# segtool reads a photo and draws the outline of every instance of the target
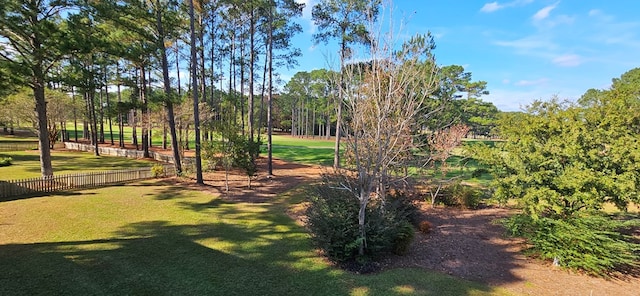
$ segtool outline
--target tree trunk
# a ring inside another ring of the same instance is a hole
[[[103,95],[102,88],[100,88],[99,101],[100,106],[99,107],[99,139],[100,143],[105,143],[104,124],[104,114]]]
[[[45,88],[44,75],[40,69],[36,69],[35,81],[33,89],[35,99],[36,111],[38,119],[38,135],[40,154],[40,163],[41,173],[43,178],[49,178],[53,176],[53,171],[51,162],[50,145],[47,127],[47,114],[46,109]]]
[[[250,143],[254,143],[254,78],[254,70],[255,58],[254,49],[255,45],[254,43],[255,27],[254,12],[253,1],[251,1],[250,8],[251,9],[250,16],[250,47],[249,58],[250,62],[249,69],[249,90],[248,113],[248,119],[249,137]]]
[[[346,39],[345,30],[343,27],[342,32],[342,37],[340,55],[340,72],[339,85],[338,100],[337,104],[338,106],[337,110],[335,143],[334,150],[334,168],[340,168],[340,148],[341,132],[342,110],[344,98],[344,66],[346,51],[347,51],[346,44]]]
[[[268,69],[269,75],[267,106],[267,138],[268,160],[268,176],[273,176],[272,151],[272,134],[273,130],[272,115],[272,109],[273,71],[273,62],[272,64],[273,52],[273,7],[269,7],[269,16],[270,20],[269,24],[268,41]]]
[[[142,130],[142,140],[143,158],[150,158],[149,149],[149,130],[148,128],[149,120],[148,103],[146,91],[147,90],[146,77],[146,73],[144,65],[141,65],[140,68],[141,81],[140,82],[140,96],[142,103],[142,124],[141,122]]]
[[[191,62],[192,68],[191,70],[192,84],[194,125],[195,131],[195,150],[196,172],[196,184],[204,184],[203,180],[201,158],[200,130],[199,113],[199,107],[196,66],[197,62],[196,35],[194,25],[194,9],[193,0],[189,0],[190,29],[191,33]]]
[[[95,103],[94,90],[90,89],[87,94],[90,113],[91,129],[91,133],[92,143],[94,146],[94,152],[95,156],[99,156],[98,137],[98,132]]]
[[[170,80],[168,66],[168,62],[164,38],[165,37],[160,10],[158,8],[156,16],[156,23],[159,37],[158,40],[158,46],[161,52],[161,63],[163,76],[164,92],[164,103],[171,136],[171,143],[175,167],[177,176],[182,174],[182,168],[181,161],[176,130],[176,125],[173,105]],[[179,72],[178,73],[178,93],[180,96],[180,87]],[[176,58],[178,57],[177,42],[176,43]],[[157,0],[155,4],[159,6],[159,0]],[[179,67],[176,68],[179,71]]]

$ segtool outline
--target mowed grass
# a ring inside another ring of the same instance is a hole
[[[272,151],[274,157],[288,161],[308,164],[331,165],[333,164],[334,147],[334,140],[326,140],[319,137],[313,138],[301,138],[282,135],[273,135],[272,140],[273,144]],[[267,148],[265,144],[261,148],[261,152],[264,156],[267,152]]]
[[[155,162],[144,160],[138,160],[112,156],[101,156],[97,157],[88,152],[68,152],[52,150],[52,165],[55,175],[89,172],[90,171],[103,171],[143,167],[151,167]],[[12,160],[12,165],[4,167],[0,167],[0,180],[10,180],[41,177],[39,151],[35,150],[28,151],[0,152],[0,158],[10,157]]]
[[[232,202],[203,192],[191,190],[154,180],[100,189],[78,191],[73,195],[60,195],[0,202],[0,295],[308,295],[506,295],[503,291],[438,273],[415,269],[397,269],[370,275],[355,275],[334,268],[314,250],[306,231],[283,213],[294,195],[284,195],[270,203]]]

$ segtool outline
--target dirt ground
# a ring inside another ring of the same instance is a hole
[[[404,256],[391,256],[382,263],[385,269],[404,267],[412,267],[438,271],[446,274],[503,288],[517,295],[640,295],[640,278],[629,277],[609,280],[570,272],[553,266],[549,263],[526,257],[520,252],[524,246],[524,240],[505,237],[503,228],[494,221],[512,214],[512,210],[492,207],[475,210],[465,210],[446,208],[432,208],[425,203],[421,205],[424,218],[433,223],[433,231],[427,235],[418,232],[408,254]],[[246,201],[263,202],[306,181],[317,179],[323,168],[289,163],[274,159],[273,169],[274,175],[271,179],[266,176],[266,160],[259,159],[260,170],[258,175],[252,183],[253,188],[248,190],[246,177],[239,175],[230,175],[230,191],[224,195],[227,199]],[[201,189],[224,193],[224,175],[220,172],[205,174],[206,187]]]

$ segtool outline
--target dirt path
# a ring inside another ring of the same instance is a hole
[[[432,208],[422,204],[423,216],[435,226],[430,234],[418,233],[407,256],[392,256],[382,263],[385,268],[414,267],[438,271],[458,277],[504,288],[518,295],[640,295],[640,278],[629,278],[625,280],[608,280],[570,273],[540,261],[523,256],[520,252],[524,241],[505,237],[503,228],[494,221],[512,214],[511,210],[498,208],[487,208],[473,211],[444,208]],[[224,194],[223,198],[251,202],[264,202],[306,181],[317,179],[322,171],[322,167],[295,164],[274,160],[274,177],[270,178],[266,175],[266,163],[264,159],[259,159],[260,172],[253,182],[253,189],[248,189],[246,176],[237,175],[230,176],[230,192],[224,193],[224,172],[218,172],[205,174],[206,186],[198,189]]]

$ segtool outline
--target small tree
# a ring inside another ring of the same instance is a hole
[[[411,38],[398,49],[391,35],[386,39],[373,35],[369,38],[372,42],[369,62],[349,65],[345,71],[346,80],[345,91],[345,107],[348,119],[342,127],[346,140],[346,153],[349,157],[348,164],[344,169],[336,169],[336,174],[353,176],[354,182],[347,182],[336,185],[356,196],[359,203],[358,217],[359,233],[359,255],[363,255],[367,247],[366,218],[367,208],[372,199],[384,204],[389,189],[406,181],[408,171],[407,166],[416,165],[427,160],[412,152],[420,147],[420,142],[415,140],[425,114],[430,114],[425,103],[436,87],[435,79],[436,67],[434,58],[431,51],[435,46],[431,34]],[[369,31],[382,33],[379,29]]]
[[[251,180],[257,172],[257,168],[254,156],[257,152],[260,146],[259,142],[252,141],[241,134],[241,127],[230,122],[221,121],[216,123],[214,129],[220,134],[221,138],[219,141],[212,140],[203,145],[203,157],[211,163],[217,163],[221,164],[225,171],[225,191],[229,192],[229,183],[228,181],[229,173],[233,167],[241,169],[248,176],[248,187],[251,188]]]
[[[431,199],[431,206],[433,207],[442,188],[447,184],[456,179],[457,177],[447,178],[449,167],[447,161],[452,154],[453,150],[461,144],[462,140],[469,131],[470,130],[468,126],[461,124],[456,124],[448,128],[438,131],[433,132],[428,141],[429,145],[428,146],[431,156],[434,161],[432,167],[440,177],[434,177],[435,187],[436,188],[430,187],[429,192]]]

